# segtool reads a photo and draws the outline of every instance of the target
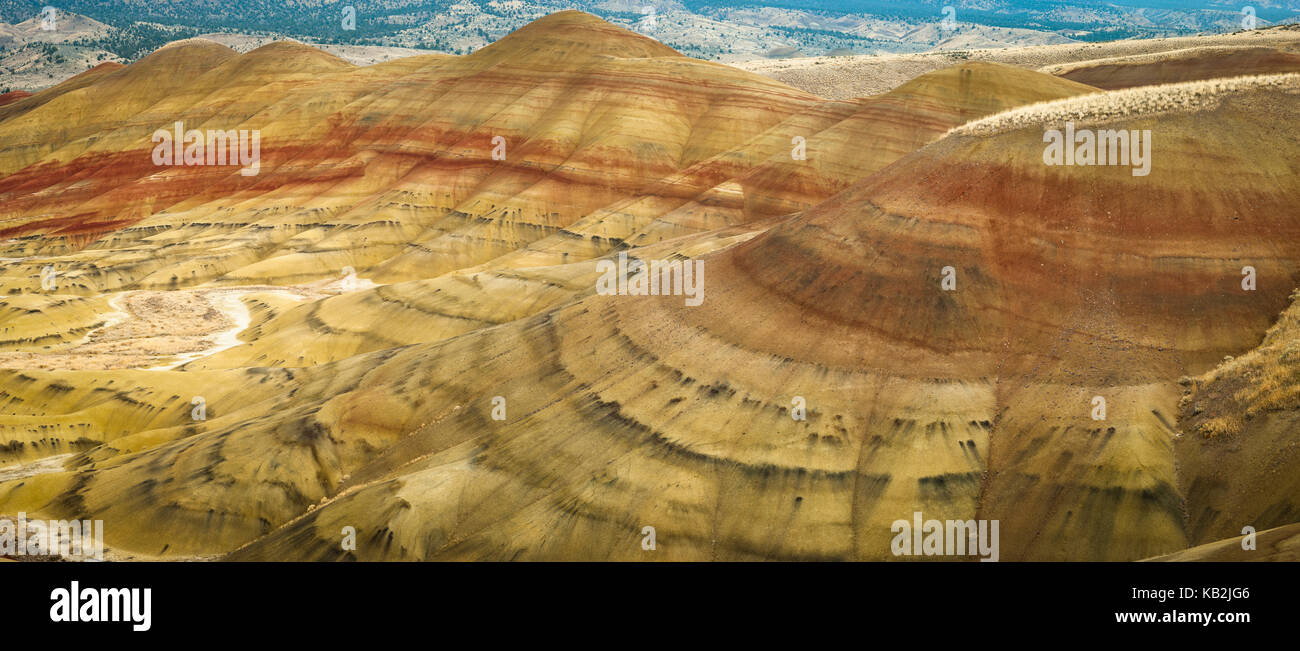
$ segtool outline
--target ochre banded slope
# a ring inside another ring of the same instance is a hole
[[[1029,124],[986,135],[955,134],[900,161],[851,190],[744,244],[707,256],[710,299],[697,309],[670,298],[636,301],[594,296],[523,325],[472,333],[437,348],[438,367],[461,368],[471,350],[494,361],[470,378],[469,395],[525,395],[524,416],[499,424],[484,419],[487,404],[446,403],[437,411],[467,410],[420,433],[322,507],[236,553],[235,558],[342,557],[331,532],[348,523],[378,542],[358,558],[636,558],[637,524],[656,525],[667,557],[686,559],[889,559],[890,523],[918,510],[935,519],[999,519],[1003,559],[1136,560],[1188,547],[1187,521],[1174,452],[1180,376],[1209,370],[1225,354],[1249,350],[1286,303],[1297,274],[1300,188],[1288,153],[1300,146],[1296,135],[1244,128],[1298,110],[1294,79],[1281,84],[1246,84],[1184,112],[1079,121],[1081,127],[1151,129],[1157,138],[1151,175],[1133,176],[1129,167],[1049,167],[1042,164],[1043,132],[1059,116],[1045,106]],[[1254,293],[1240,291],[1241,267],[1249,264],[1271,282]],[[809,401],[809,421],[793,422],[786,412],[794,395]],[[956,268],[958,291],[940,291],[940,269]],[[592,549],[588,541],[621,533],[622,544]],[[1096,395],[1108,401],[1105,422],[1092,419]],[[498,362],[509,374],[484,382]],[[1066,102],[1065,116],[1090,109]]]
[[[476,332],[438,348],[439,367],[460,368],[471,350],[510,370],[494,382],[474,373],[467,394],[525,395],[525,417],[499,424],[484,419],[487,404],[444,404],[439,411],[467,410],[420,433],[323,506],[236,553],[235,558],[342,558],[331,533],[348,524],[377,542],[357,558],[637,558],[637,524],[656,525],[667,557],[685,559],[889,559],[890,523],[918,510],[935,519],[999,519],[1004,559],[1135,560],[1188,547],[1187,523],[1175,460],[1178,379],[1254,346],[1296,282],[1298,184],[1289,155],[1300,143],[1286,132],[1262,133],[1243,127],[1297,111],[1294,79],[1281,85],[1247,84],[1181,113],[1080,120],[1080,127],[1150,128],[1158,139],[1151,175],[1136,178],[1127,167],[1049,167],[1042,164],[1042,133],[1057,117],[1106,109],[1067,103],[1060,114],[1045,106],[1020,126],[982,136],[955,134],[900,161],[851,190],[744,244],[707,256],[710,299],[697,309],[668,298],[635,301],[595,296],[523,326]],[[1271,284],[1253,293],[1240,291],[1241,267],[1250,263]],[[791,421],[786,411],[796,394],[810,404],[808,422]],[[959,289],[947,294],[939,287],[941,267],[955,266]],[[1105,422],[1092,419],[1095,395],[1108,401]],[[592,549],[588,541],[620,534],[622,544]]]
[[[598,258],[620,249],[749,226],[758,233],[777,217],[811,206],[971,118],[1028,103],[1093,91],[1083,85],[1004,66],[976,63],[928,74],[883,97],[826,102],[757,76],[679,56],[661,44],[574,11],[546,18],[469,57],[422,57],[359,69],[305,46],[280,42],[240,56],[212,43],[177,43],[126,69],[99,71],[103,82],[85,86],[91,72],[47,92],[52,98],[0,123],[0,143],[18,171],[0,180],[5,206],[0,232],[12,236],[9,292],[34,291],[47,264],[59,273],[61,293],[96,294],[124,290],[336,280],[349,266],[360,275],[392,286],[371,292],[393,308],[438,288],[400,283],[428,279],[446,286],[448,273],[506,274],[531,284],[528,271]],[[420,310],[347,311],[347,327],[308,305],[265,326],[283,337],[209,363],[305,364],[445,336],[446,330],[422,328]],[[153,167],[150,134],[179,120],[189,127],[258,128],[264,147],[259,175],[243,178],[232,167]],[[306,324],[324,340],[341,330],[359,341],[296,357],[268,353]],[[63,121],[88,107],[92,136],[42,134],[38,144],[17,122]],[[152,75],[160,68],[203,71],[182,77],[180,87],[155,84]],[[547,300],[505,299],[535,312],[565,294],[543,280]],[[140,85],[129,105],[98,101],[107,85],[113,96]],[[458,332],[485,323],[446,314]],[[56,153],[30,164],[26,150],[55,148]],[[495,137],[504,138],[505,160],[492,160]],[[796,137],[806,142],[806,160],[791,157]],[[511,307],[487,322],[520,317]],[[97,127],[111,113],[121,124]],[[591,288],[588,276],[563,272]]]
[[[1288,124],[1297,114],[1295,79],[1110,94],[1044,74],[991,64],[962,65],[923,76],[884,96],[832,102],[723,66],[701,62],[577,12],[560,12],[467,57],[418,57],[360,69],[298,44],[276,44],[242,56],[188,42],[152,55],[183,58],[197,72],[147,103],[136,96],[120,114],[88,102],[96,82],[14,116],[25,122],[85,109],[88,124],[32,140],[0,118],[0,151],[7,243],[0,292],[24,296],[0,316],[8,345],[25,352],[69,350],[103,334],[99,301],[149,291],[275,286],[294,290],[355,275],[381,284],[299,304],[250,295],[243,344],[171,371],[0,369],[0,466],[72,454],[62,469],[0,483],[0,511],[103,519],[113,553],[135,558],[344,559],[887,560],[897,519],[999,519],[1002,559],[1129,560],[1183,550],[1196,540],[1186,515],[1201,507],[1175,461],[1180,376],[1209,372],[1222,357],[1251,350],[1284,306],[1297,277],[1297,135],[1258,124]],[[260,129],[264,146],[260,174],[243,178],[236,168],[153,167],[149,134],[180,119],[193,128]],[[1046,167],[1042,132],[1069,117],[1082,127],[1152,129],[1152,173],[1134,177],[1128,167]],[[679,296],[597,295],[598,263],[618,255],[703,262],[705,302],[692,308]],[[144,61],[103,76],[120,93]],[[1238,292],[1242,265],[1258,269],[1259,291]],[[649,558],[641,546],[643,526],[656,527],[659,547]],[[1035,104],[969,128],[949,129],[1022,104]],[[40,292],[45,267],[58,271],[58,292]],[[1096,395],[1108,401],[1105,423],[1089,418]],[[339,546],[343,526],[359,532],[355,551]],[[1190,103],[1116,102],[1189,95]],[[1229,523],[1251,514],[1215,504]],[[955,291],[942,289],[945,266],[955,272]]]

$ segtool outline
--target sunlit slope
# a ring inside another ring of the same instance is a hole
[[[66,163],[75,153],[58,154],[59,149],[88,142],[90,136],[119,126],[123,120],[189,86],[195,78],[237,55],[233,50],[209,41],[191,40],[170,44],[126,68],[99,67],[22,101],[5,107],[0,124],[0,145],[5,153],[0,159],[0,172],[11,173],[40,160],[50,159]]]
[[[104,325],[112,308],[106,299],[69,296],[52,296],[32,294],[5,297],[0,304],[0,351],[11,350],[44,350],[80,340],[95,328]]]
[[[1277,48],[1241,45],[1243,46],[1211,46],[1140,55],[1110,58],[1051,66],[1042,71],[1095,87],[1109,90],[1147,85],[1193,81],[1238,76],[1300,72],[1300,53]]]
[[[7,101],[0,103],[0,119],[8,119],[16,115],[30,110],[66,93],[96,82],[103,76],[123,68],[123,64],[109,61],[99,64],[88,70],[60,83],[53,87],[32,93],[24,91],[12,91],[4,95]],[[24,102],[20,107],[10,107],[8,104],[34,96],[35,100]]]

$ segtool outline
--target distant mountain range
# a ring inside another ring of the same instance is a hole
[[[901,3],[883,0],[348,0],[330,2],[253,0],[235,5],[215,0],[61,0],[0,0],[0,88],[37,89],[104,61],[132,61],[176,39],[218,32],[249,36],[248,50],[275,38],[288,37],[315,44],[414,49],[459,54],[472,52],[537,18],[562,9],[580,9],[652,37],[689,56],[723,61],[827,55],[918,52],[1184,35],[1227,31],[1296,20],[1300,7],[1296,0],[1252,2],[1248,8],[1239,0],[1137,0],[1060,2],[1056,0],[922,0]],[[64,15],[84,16],[58,21],[55,30],[42,29],[41,11],[52,4]],[[357,62],[385,59],[363,56]],[[223,39],[239,50],[240,43]]]

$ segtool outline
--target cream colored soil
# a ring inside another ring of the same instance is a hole
[[[285,287],[249,286],[161,291],[137,291],[120,294],[109,302],[115,311],[104,314],[104,323],[76,344],[46,352],[0,352],[0,367],[51,370],[99,370],[122,369],[167,370],[241,344],[238,334],[248,327],[251,317],[243,300],[246,295],[275,294],[296,300],[317,300],[342,293],[376,286],[363,278],[322,284]]]
[[[59,472],[64,470],[63,464],[74,455],[69,453],[42,458],[26,463],[0,467],[0,482],[24,479],[38,475],[53,472]]]

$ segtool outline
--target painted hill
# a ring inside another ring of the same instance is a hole
[[[1233,33],[1163,38],[1145,38],[1100,42],[918,53],[814,57],[776,61],[763,59],[736,63],[737,67],[769,76],[795,87],[829,98],[846,98],[885,92],[921,74],[950,66],[957,61],[983,61],[1007,64],[1052,74],[1072,70],[1093,76],[1094,82],[1107,84],[1166,83],[1207,79],[1211,76],[1227,77],[1292,71],[1290,57],[1300,52],[1300,26],[1291,24]]]
[[[1300,279],[1300,182],[1292,166],[1300,135],[1260,124],[1292,124],[1300,107],[1296,74],[1103,92],[1065,78],[979,61],[930,72],[880,96],[830,101],[751,73],[696,60],[582,14],[562,11],[467,57],[419,57],[360,68],[295,43],[241,54],[202,40],[169,47],[133,65],[0,107],[1,294],[14,297],[0,313],[1,510],[105,520],[107,544],[119,558],[614,560],[646,559],[644,527],[657,530],[657,560],[887,560],[896,519],[999,519],[1004,560],[1136,560],[1180,551],[1237,522],[1286,520],[1288,500],[1247,485],[1239,497],[1216,486],[1180,431],[1199,422],[1181,406],[1184,375],[1210,388],[1219,362],[1257,348]],[[262,150],[257,175],[241,175],[239,166],[155,166],[153,134],[180,121],[188,128],[259,131]],[[1069,121],[1081,128],[1151,131],[1150,168],[1044,165],[1044,131]],[[600,265],[620,257],[703,265],[703,304],[690,307],[681,296],[600,295]],[[1241,290],[1244,265],[1258,273],[1258,289]],[[344,526],[356,529],[356,549],[339,545]],[[1289,429],[1261,434],[1261,451]],[[159,70],[189,70],[159,82]]]
[[[1277,48],[1242,46],[1218,46],[1098,60],[1050,67],[1043,71],[1099,88],[1110,89],[1128,88],[1138,86],[1242,76],[1300,72],[1300,53],[1285,51]]]

